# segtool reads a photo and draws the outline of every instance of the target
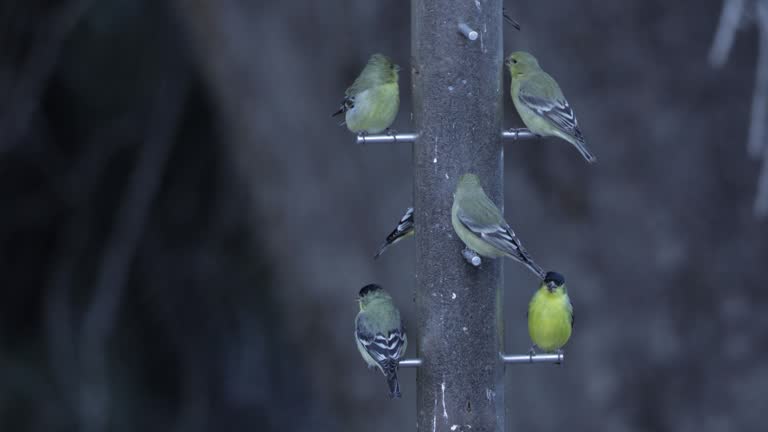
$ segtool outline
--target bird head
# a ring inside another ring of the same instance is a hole
[[[518,51],[510,54],[506,59],[505,64],[509,69],[511,76],[515,78],[525,75],[527,73],[540,69],[537,59],[529,53],[522,51]]]
[[[546,273],[543,283],[546,287],[551,293],[560,288],[565,286],[565,280],[563,275],[554,271],[550,271]]]
[[[381,54],[375,54],[371,56],[365,70],[376,75],[382,82],[387,83],[397,82],[398,78],[398,72],[400,71],[400,67],[396,64],[392,62],[390,58]]]
[[[480,180],[477,175],[470,173],[466,173],[461,176],[458,183],[457,190],[465,190],[473,188],[481,188]]]
[[[484,193],[483,189],[481,185],[480,180],[477,175],[470,173],[464,173],[459,179],[456,189],[454,193],[454,198],[477,194],[480,193]]]
[[[380,285],[374,284],[369,284],[360,289],[358,297],[358,301],[360,305],[361,310],[363,309],[375,299],[387,296],[388,295],[383,289]]]

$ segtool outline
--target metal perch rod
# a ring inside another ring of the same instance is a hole
[[[421,366],[422,364],[422,360],[417,358],[418,359],[404,359],[399,361],[399,367],[402,368],[416,368]]]
[[[563,353],[558,354],[537,354],[507,355],[501,354],[500,356],[503,363],[508,364],[524,364],[543,363],[560,364],[564,363],[565,357]],[[417,358],[413,359],[406,359],[400,360],[399,365],[400,368],[417,368],[422,366],[422,360]]]
[[[403,134],[399,134],[393,135],[388,134],[380,135],[357,135],[357,144],[376,143],[386,143],[405,142],[412,143],[416,140],[417,135],[413,133],[407,133]]]
[[[358,135],[356,139],[357,144],[378,143],[397,143],[395,142],[414,143],[418,135],[414,133],[404,133],[393,135],[388,134],[370,135]],[[504,140],[532,140],[539,137],[528,129],[522,128],[520,129],[512,129],[503,131],[501,135]]]
[[[508,140],[532,140],[540,137],[529,130],[524,128],[513,129],[502,131],[502,138]]]
[[[535,354],[513,355],[506,355],[502,354],[501,358],[504,364],[517,364],[540,363],[547,363],[560,364],[564,362],[565,358],[563,353],[558,353],[556,354]]]

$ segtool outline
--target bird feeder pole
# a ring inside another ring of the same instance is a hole
[[[503,209],[503,151],[502,147],[503,83],[502,0],[471,1],[465,0],[412,0],[412,62],[411,66],[416,134],[414,146],[414,198],[417,251],[416,266],[416,343],[421,364],[417,371],[417,430],[439,432],[478,431],[505,431],[504,365],[500,358],[503,340],[502,260],[484,259],[478,268],[468,265],[460,253],[464,247],[451,226],[453,194],[460,176],[468,172],[477,173],[489,197]]]
[[[466,173],[478,174],[486,193],[503,210],[503,141],[536,140],[536,135],[525,129],[502,131],[503,89],[502,0],[412,0],[412,76],[416,132],[393,135],[359,135],[357,144],[413,143],[414,169],[414,213],[417,248],[416,269],[416,326],[409,326],[411,340],[417,339],[418,358],[400,360],[400,368],[417,368],[417,430],[434,432],[489,431],[503,432],[505,428],[504,366],[508,364],[563,363],[564,354],[526,355],[506,355],[503,350],[503,291],[502,259],[482,259],[475,253],[466,249],[454,232],[451,222],[453,194],[460,176]]]

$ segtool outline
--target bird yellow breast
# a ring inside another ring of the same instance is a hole
[[[528,319],[529,334],[533,342],[543,351],[550,352],[557,350],[566,344],[572,334],[572,325],[569,301],[567,294],[555,292],[551,293],[544,287],[535,294],[529,306]]]
[[[354,108],[346,112],[345,120],[349,130],[355,133],[363,132],[374,133],[379,133],[390,127],[394,121],[399,108],[399,88],[397,83],[389,83],[380,85],[364,91],[357,95],[355,98]]]

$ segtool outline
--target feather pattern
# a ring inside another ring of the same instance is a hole
[[[380,247],[376,254],[374,255],[374,259],[378,258],[388,247],[405,238],[413,234],[414,232],[414,216],[413,218],[414,209],[410,206],[401,218],[396,227],[386,238],[385,242]]]
[[[553,125],[574,138],[579,137],[583,140],[583,135],[578,126],[578,121],[573,110],[568,102],[564,97],[557,83],[546,73],[540,71],[541,81],[537,81],[529,80],[522,84],[519,91],[519,100],[529,108],[552,123]],[[546,94],[540,83],[542,81],[547,83],[555,90],[551,91],[553,98]]]
[[[361,299],[361,310],[356,319],[355,338],[360,352],[370,367],[376,367],[385,375],[390,391],[390,396],[394,398],[401,396],[397,374],[399,363],[407,347],[407,339],[406,330],[400,318],[399,312],[394,305],[391,298],[388,294],[375,293],[367,295],[365,299]]]
[[[475,222],[464,210],[460,209],[457,212],[457,217],[462,224],[480,238],[494,247],[502,251],[510,257],[518,261],[527,267],[541,278],[543,278],[544,272],[542,268],[535,263],[509,225],[504,220],[500,223],[485,225]]]

